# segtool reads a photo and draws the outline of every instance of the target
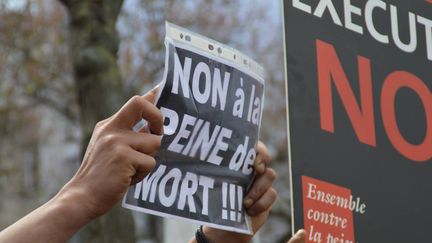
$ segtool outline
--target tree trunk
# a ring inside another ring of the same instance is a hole
[[[74,0],[61,0],[69,12],[70,24],[70,40],[76,88],[80,113],[80,121],[82,132],[82,155],[84,153],[96,123],[112,115],[126,100],[117,63],[117,54],[119,43],[119,38],[115,28],[115,23],[123,2],[119,0],[94,0],[90,1]],[[135,242],[134,222],[132,214],[118,205],[109,213],[95,220],[84,228],[76,238],[80,242]]]

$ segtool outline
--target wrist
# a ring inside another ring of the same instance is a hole
[[[76,187],[68,183],[60,191],[55,197],[48,202],[49,206],[51,207],[61,215],[67,219],[67,225],[63,226],[72,230],[77,230],[79,229],[96,217],[96,216],[92,211],[87,201],[88,197],[87,193],[79,187]]]
[[[209,240],[213,243],[217,243],[224,242],[222,243],[229,242],[237,242],[239,243],[248,242],[251,240],[251,236],[239,233],[231,232],[217,229],[205,226],[204,226],[202,231]]]

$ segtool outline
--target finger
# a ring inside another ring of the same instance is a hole
[[[146,93],[143,97],[150,102],[154,104],[159,90],[159,84],[158,84],[151,90]],[[147,123],[147,121],[144,126],[142,126],[139,130],[140,133],[151,133],[150,129]]]
[[[111,121],[112,124],[114,124],[120,128],[125,128],[132,129],[134,125],[138,122],[143,118],[148,122],[150,130],[155,133],[161,135],[163,134],[163,118],[162,114],[158,108],[150,102],[143,96],[134,96],[116,113]]]
[[[141,128],[140,127],[139,133],[151,133],[150,130],[150,129],[147,124],[145,125]]]
[[[306,231],[302,229],[301,229],[286,243],[305,243],[306,235]]]
[[[244,200],[244,207],[249,208],[272,186],[273,182],[276,178],[276,173],[273,169],[269,168],[265,168],[265,173],[257,177],[253,183],[251,188],[247,194]]]
[[[145,99],[152,103],[154,103],[159,90],[159,84],[157,85],[151,90],[147,92],[144,96]]]
[[[271,157],[269,153],[267,148],[263,142],[259,141],[258,142],[256,146],[257,154],[257,156],[254,163],[254,168],[257,174],[261,174],[265,172],[265,169],[269,164],[271,160]]]
[[[97,123],[95,126],[95,128],[102,127],[106,124],[110,122],[112,118],[113,117],[109,117],[105,119],[98,122]]]
[[[271,187],[248,209],[247,210],[248,214],[252,216],[258,215],[263,212],[267,210],[272,206],[275,201],[277,197],[277,193],[275,189]]]
[[[130,131],[131,132],[124,133],[121,135],[125,137],[125,142],[135,150],[139,151],[139,152],[154,156],[157,151],[159,150],[161,143],[161,136],[148,133],[142,133]]]
[[[253,216],[252,224],[253,232],[256,233],[262,226],[267,220],[272,209],[272,207],[271,205],[268,209],[258,214]]]
[[[131,181],[131,185],[133,185],[143,180],[154,168],[156,164],[155,158],[149,155],[145,154],[144,154],[134,150],[130,151],[130,156],[133,157],[132,162],[133,165],[135,169],[135,173],[132,177]]]

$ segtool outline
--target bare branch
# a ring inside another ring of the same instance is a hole
[[[40,95],[36,95],[32,97],[35,102],[46,106],[51,108],[55,110],[61,114],[66,118],[71,121],[76,121],[78,118],[75,111],[74,111],[72,106],[65,105],[61,105],[58,101],[53,100],[45,96]]]

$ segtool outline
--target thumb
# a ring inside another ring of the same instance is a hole
[[[301,229],[286,243],[305,243],[306,233],[306,231],[302,229]]]

